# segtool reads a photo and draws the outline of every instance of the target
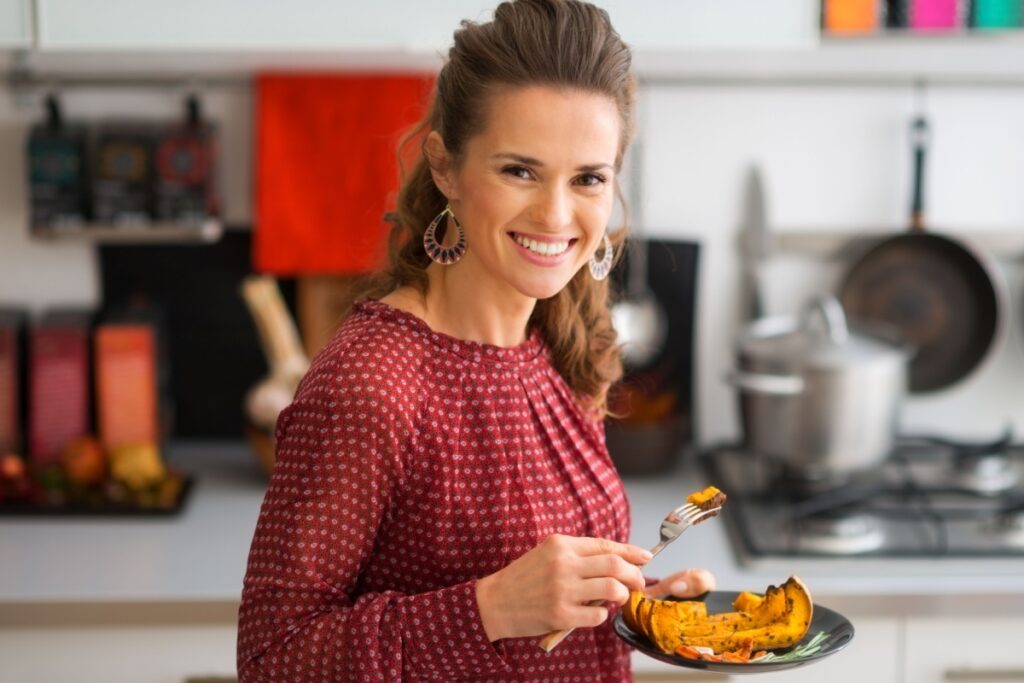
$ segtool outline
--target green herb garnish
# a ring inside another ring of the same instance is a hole
[[[822,642],[830,635],[826,632],[822,631],[815,634],[807,643],[795,646],[788,652],[779,655],[770,652],[750,663],[773,662],[782,662],[800,659],[811,655],[821,650]]]

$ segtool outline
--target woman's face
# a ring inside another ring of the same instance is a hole
[[[614,206],[614,166],[620,138],[619,116],[613,100],[600,94],[538,86],[504,90],[491,96],[486,128],[467,142],[463,161],[439,182],[466,234],[468,252],[458,266],[473,268],[476,276],[492,278],[530,298],[541,299],[557,295],[600,246]]]

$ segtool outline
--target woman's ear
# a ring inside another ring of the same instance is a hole
[[[436,131],[430,131],[424,143],[424,152],[435,184],[441,192],[447,197],[449,201],[459,199],[455,193],[454,172],[454,166],[452,156],[448,151],[440,134]]]

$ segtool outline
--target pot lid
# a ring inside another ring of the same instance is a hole
[[[834,297],[822,297],[810,302],[799,317],[776,317],[759,320],[749,327],[740,343],[740,350],[745,355],[759,361],[779,363],[788,367],[815,366],[830,367],[904,361],[909,355],[905,346],[879,331],[868,331],[848,326],[841,304]]]

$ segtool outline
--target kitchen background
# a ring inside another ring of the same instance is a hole
[[[646,238],[699,245],[692,366],[693,436],[700,446],[737,439],[740,429],[735,391],[722,380],[735,363],[735,341],[744,324],[740,245],[747,178],[753,166],[761,170],[773,247],[761,271],[768,313],[793,315],[813,294],[835,290],[846,263],[838,255],[849,238],[871,234],[890,235],[907,227],[911,189],[910,120],[924,111],[933,127],[925,190],[927,226],[973,241],[994,258],[1010,297],[1004,333],[983,366],[955,386],[932,395],[910,397],[902,406],[901,429],[980,441],[996,437],[1008,425],[1024,436],[1024,263],[1024,28],[984,31],[962,26],[928,32],[870,27],[847,34],[822,29],[822,6],[817,0],[603,1],[622,35],[636,47],[636,66],[641,79],[640,132],[644,153],[636,178]],[[65,117],[86,121],[116,118],[167,120],[180,115],[184,96],[195,91],[218,136],[217,183],[226,235],[219,245],[168,245],[189,260],[205,249],[247,248],[249,231],[259,228],[255,214],[255,96],[249,77],[268,70],[430,73],[460,17],[487,17],[479,2],[460,0],[430,3],[379,2],[352,8],[316,0],[276,4],[236,0],[160,2],[45,0],[2,0],[0,6],[0,67],[12,80],[0,93],[0,305],[19,305],[37,314],[52,307],[100,305],[104,259],[118,259],[117,250],[73,238],[41,240],[30,235],[24,148],[29,128],[43,120],[47,73],[72,77],[58,92]],[[858,637],[892,658],[892,671],[873,672],[879,680],[931,680],[905,673],[916,656],[901,648],[931,631],[905,630],[881,607]],[[182,565],[174,599],[230,601],[232,581],[241,579],[234,556],[216,590],[185,585],[194,570]],[[11,574],[2,574],[5,601],[37,606],[48,601],[42,581],[21,596]],[[225,673],[223,656],[210,653],[211,642],[227,645],[229,628],[219,628],[194,669]],[[101,603],[109,597],[97,588],[68,589],[51,596],[56,601]],[[18,539],[41,538],[57,529],[8,526],[8,549],[23,551]],[[246,549],[253,519],[215,530],[240,537],[233,549]],[[229,449],[216,462],[251,464],[246,448]],[[204,652],[191,617],[173,622],[189,624],[190,648]],[[900,3],[851,2],[847,4],[881,11]],[[148,584],[131,598],[163,600]],[[233,319],[241,336],[254,336],[249,320]],[[42,612],[22,611],[26,625],[43,623]],[[285,298],[294,304],[294,281],[284,280]],[[719,578],[750,580],[718,567]],[[239,276],[233,251],[222,260]],[[110,83],[126,77],[136,82],[130,87]],[[160,246],[142,246],[151,259]],[[95,81],[75,88],[75,77]],[[844,584],[835,594],[857,592]],[[17,75],[32,83],[17,88]]]
[[[1024,90],[1012,81],[1024,54],[1017,36],[894,36],[816,40],[809,17],[813,3],[787,1],[759,11],[736,1],[731,9],[704,10],[709,26],[716,17],[759,13],[761,31],[749,33],[739,25],[698,32],[686,3],[672,10],[682,35],[659,35],[614,3],[608,3],[626,38],[644,31],[636,65],[644,79],[641,112],[645,150],[641,182],[647,236],[699,241],[703,248],[698,290],[695,387],[699,438],[706,443],[737,434],[734,394],[721,378],[732,365],[732,343],[741,321],[738,267],[744,180],[751,164],[760,164],[765,184],[769,227],[774,232],[849,235],[900,231],[908,222],[911,172],[908,121],[923,106],[932,122],[933,140],[926,179],[927,224],[961,237],[1017,235],[1024,224],[1024,143],[1019,122],[1024,119]],[[296,64],[359,69],[374,66],[430,69],[430,55],[396,56],[370,52],[350,58],[288,52],[256,58],[246,55],[196,55],[197,50],[223,47],[242,50],[244,36],[194,35],[176,51],[154,57],[156,31],[133,32],[131,20],[146,17],[142,7],[121,7],[124,15],[116,27],[97,27],[94,34],[71,20],[54,19],[46,48],[30,55],[33,69],[88,74],[126,69],[113,50],[133,51],[131,70],[140,73],[193,73],[199,78],[203,112],[219,127],[220,163],[218,178],[228,230],[252,226],[253,94],[245,85],[203,85],[202,74],[235,75],[243,68]],[[1,290],[5,301],[23,303],[38,311],[53,305],[96,305],[100,299],[97,251],[90,243],[34,241],[29,234],[24,162],[25,131],[44,115],[39,99],[0,91],[0,193]],[[997,253],[1013,301],[1007,331],[990,362],[952,389],[907,401],[903,419],[910,429],[940,429],[953,435],[986,436],[1011,423],[1024,432],[1024,406],[1015,392],[1024,370],[1018,250],[1004,248]],[[836,262],[784,240],[767,264],[763,276],[769,313],[792,313],[811,292],[835,288]],[[162,88],[99,88],[63,90],[61,99],[66,115],[90,120],[130,111],[131,117],[164,119],[178,115],[184,91]],[[437,28],[420,40],[441,46],[446,24],[439,16],[477,15],[469,3],[452,3],[431,13]],[[664,49],[676,41],[694,49],[709,47],[682,59]],[[304,36],[298,46],[312,51],[332,36]],[[48,17],[77,10],[57,3]],[[927,82],[923,95],[914,82],[918,76]],[[9,69],[16,63],[11,51],[5,55]]]

